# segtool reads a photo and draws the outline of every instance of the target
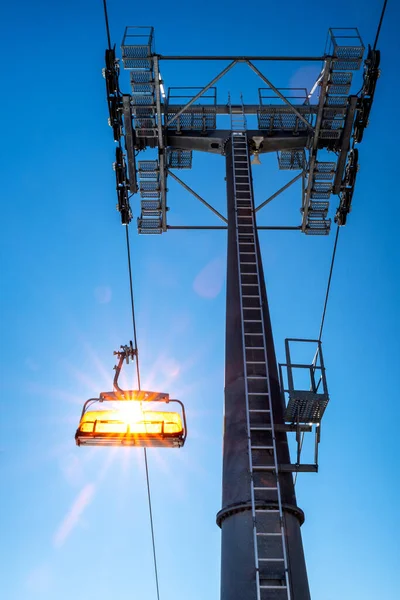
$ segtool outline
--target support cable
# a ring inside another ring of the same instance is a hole
[[[137,334],[135,312],[133,288],[132,275],[132,269],[128,225],[126,225],[126,233],[127,255],[128,259],[129,281],[130,297],[134,343],[136,351],[136,368],[138,387],[139,391],[141,388],[140,378],[139,359],[137,340]],[[158,573],[154,527],[152,505],[149,472],[147,453],[147,449],[143,447],[146,478],[147,493],[152,543],[153,558],[155,578],[157,598],[157,600],[161,600],[160,599]]]
[[[141,385],[139,363],[139,359],[137,339],[137,334],[135,312],[134,301],[133,286],[132,273],[131,258],[128,226],[127,224],[125,228],[126,232],[126,242],[128,263],[129,279],[130,300],[133,331],[134,343],[134,347],[136,351],[136,367],[138,390],[141,390]]]
[[[107,1],[108,0],[103,0],[103,5],[105,22],[107,37],[108,45],[108,49],[111,50],[111,40],[109,24],[108,18]]]
[[[131,257],[129,235],[129,228],[126,224],[126,241],[128,265],[130,298],[132,322],[134,343],[134,347],[136,351],[136,370],[138,390],[142,389],[141,388],[140,371],[137,338],[137,333],[134,301]],[[155,540],[153,516],[150,484],[148,460],[147,457],[147,451],[144,447],[144,457],[146,480],[149,513],[152,545],[155,580],[156,586],[157,600],[160,600],[158,573]],[[103,0],[103,6],[108,45],[108,49],[111,50],[111,39],[108,16],[107,4],[107,0]],[[122,149],[120,140],[119,147]]]
[[[320,328],[319,332],[318,341],[321,342],[326,313],[329,296],[334,265],[335,261],[336,254],[340,227],[337,227],[334,245],[331,260],[328,280],[323,310]],[[305,433],[303,431],[301,435],[300,446],[300,453],[301,453],[304,441],[304,437]],[[293,481],[295,487],[298,475],[298,472],[296,472]]]
[[[321,342],[326,313],[331,283],[335,259],[339,235],[340,227],[337,227],[335,239],[331,261],[329,274],[323,310],[320,328],[319,332],[318,341]],[[387,5],[387,0],[384,1],[378,25],[374,43],[373,50],[377,50],[376,49]],[[304,432],[302,432],[300,444],[300,452],[301,452],[304,440]],[[298,472],[296,472],[294,478],[294,486],[297,480]]]
[[[379,23],[377,29],[373,50],[376,50],[376,48],[378,41],[382,24],[386,9],[387,4],[387,0],[384,0],[384,2],[380,18]]]
[[[333,270],[335,259],[340,228],[341,227],[337,227],[335,239],[332,256],[331,261],[329,274],[326,292],[323,311],[322,316],[318,339],[319,342],[321,342],[326,313],[329,296],[330,289]]]

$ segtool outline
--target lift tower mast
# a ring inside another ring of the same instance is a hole
[[[233,130],[226,149],[226,163],[228,210],[228,256],[226,322],[225,416],[223,464],[223,509],[218,513],[217,521],[222,530],[221,600],[253,600],[258,597],[283,599],[290,598],[289,585],[296,591],[293,597],[300,600],[310,600],[300,529],[304,519],[302,511],[297,507],[292,476],[290,472],[283,472],[290,462],[286,433],[280,429],[284,424],[284,409],[280,388],[258,237],[254,213],[254,203],[248,138],[235,117]]]
[[[117,143],[115,167],[119,210],[124,226],[131,221],[130,193],[140,193],[142,203],[137,230],[142,234],[159,234],[184,227],[167,224],[167,180],[170,176],[207,206],[221,219],[228,234],[226,327],[225,412],[223,461],[223,498],[217,521],[222,531],[221,600],[310,600],[300,529],[305,516],[297,505],[292,473],[317,471],[321,419],[329,400],[320,340],[290,339],[285,341],[286,363],[277,367],[258,234],[259,229],[295,229],[310,235],[327,235],[330,230],[330,195],[335,194],[340,198],[334,219],[338,226],[344,225],[350,210],[357,169],[358,155],[353,144],[361,141],[368,119],[379,70],[379,51],[369,49],[364,65],[363,89],[356,95],[349,95],[353,74],[363,64],[364,46],[356,29],[329,30],[330,45],[321,57],[166,56],[155,54],[153,27],[126,27],[121,49],[124,68],[130,72],[131,94],[121,94],[119,83],[119,62],[113,49],[107,50],[105,73],[111,126]],[[227,217],[223,216],[178,177],[172,170],[191,168],[193,151],[211,152],[225,156],[227,189]],[[162,60],[226,60],[229,64],[203,88],[171,88],[165,93],[159,66]],[[270,60],[320,61],[323,69],[312,91],[276,88],[253,62]],[[247,64],[268,87],[259,88],[259,104],[217,104],[216,83],[239,62]],[[286,185],[258,207],[254,201],[251,164],[259,162],[259,154],[277,151],[279,169],[300,171]],[[301,223],[297,226],[257,226],[256,213],[271,200],[301,179]],[[302,435],[312,430],[315,435],[314,464],[303,464],[301,460]],[[292,362],[292,346],[298,343],[315,345],[309,364]],[[296,461],[291,463],[287,438],[289,432],[295,432],[297,443]],[[296,385],[296,374],[299,369],[308,372],[309,385]],[[146,149],[156,157],[136,162],[137,154]],[[219,128],[220,121],[229,116],[230,128]],[[256,129],[247,128],[248,116],[258,123]],[[317,102],[312,101],[316,87],[319,91]],[[204,229],[209,227],[190,225],[188,229]]]

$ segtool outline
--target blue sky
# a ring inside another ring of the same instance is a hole
[[[2,397],[0,451],[2,492],[0,568],[4,600],[66,600],[72,596],[100,600],[130,596],[155,598],[155,592],[142,451],[128,450],[76,448],[74,434],[84,400],[112,387],[113,350],[132,338],[124,234],[115,205],[112,135],[107,123],[104,81],[101,76],[106,41],[101,1],[58,3],[39,1],[9,4],[2,9],[3,102],[2,145],[2,220],[1,379]],[[307,515],[302,529],[313,600],[395,598],[398,585],[399,482],[397,452],[399,335],[398,152],[394,128],[399,87],[396,55],[398,7],[390,1],[381,35],[382,69],[368,130],[360,147],[360,170],[348,225],[341,231],[323,342],[331,400],[323,422],[319,475],[300,475],[297,486],[298,502]],[[190,434],[184,450],[151,450],[149,457],[162,600],[170,600],[183,591],[192,599],[219,596],[219,534],[214,515],[220,508],[224,366],[225,232],[174,232],[157,237],[138,236],[130,227],[143,387],[169,392],[186,403]],[[373,42],[382,2],[374,0],[367,9],[361,0],[311,1],[301,9],[297,1],[243,5],[237,2],[174,3],[153,2],[147,11],[137,3],[109,0],[112,38],[119,45],[126,24],[154,25],[157,51],[162,54],[322,54],[329,26],[357,26],[365,42]],[[311,238],[296,232],[260,233],[278,358],[283,361],[284,337],[315,337],[318,333],[333,238]],[[195,155],[191,172],[177,173],[209,201],[224,212],[224,163],[222,157]],[[169,185],[169,224],[219,224],[215,217],[171,181]],[[161,67],[166,86],[204,85],[216,74],[219,64],[167,64]],[[270,65],[262,67],[278,87],[312,84],[319,65]],[[295,186],[261,213],[260,223],[299,222],[300,190]],[[259,82],[241,66],[221,84],[220,99],[225,103],[227,90],[253,103]],[[259,203],[290,177],[277,171],[274,157],[265,157],[254,178]],[[136,218],[139,201],[132,201]]]

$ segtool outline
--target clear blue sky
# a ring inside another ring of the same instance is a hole
[[[2,168],[1,303],[1,508],[0,551],[1,593],[3,600],[53,600],[155,597],[142,451],[131,450],[76,448],[74,435],[83,401],[112,388],[113,350],[131,338],[124,232],[115,209],[112,132],[108,127],[104,83],[101,73],[106,42],[101,0],[58,2],[22,0],[2,8]],[[323,425],[319,475],[301,475],[297,487],[299,505],[306,511],[306,521],[302,529],[313,600],[394,600],[398,589],[399,487],[398,464],[399,264],[398,231],[399,221],[397,107],[400,90],[397,77],[399,5],[390,0],[381,36],[382,70],[369,125],[360,148],[360,170],[349,223],[341,233],[324,336],[324,346],[331,400]],[[171,600],[182,594],[193,600],[219,597],[219,534],[214,515],[220,509],[224,367],[225,232],[171,232],[159,237],[138,237],[133,225],[131,235],[143,387],[169,392],[187,405],[190,435],[184,450],[149,451],[161,599]],[[365,42],[373,42],[382,1],[349,0],[271,3],[210,2],[165,4],[109,0],[111,33],[118,46],[126,24],[154,25],[157,51],[163,54],[322,54],[329,26],[358,26]],[[315,337],[318,333],[333,238],[314,238],[295,233],[262,232],[261,239],[278,357],[282,361],[284,337]],[[222,157],[195,155],[193,171],[181,175],[208,200],[224,211],[224,166]],[[214,217],[171,181],[169,224],[218,224]],[[170,64],[162,67],[166,86],[205,85],[215,74],[218,64]],[[299,222],[300,188],[294,187],[262,213],[259,223]],[[312,84],[319,67],[267,65],[264,70],[278,87]],[[249,102],[256,101],[257,80],[240,68],[221,85],[220,100],[225,103],[227,90]],[[255,172],[257,198],[260,202],[290,177],[277,171],[274,156]],[[139,201],[132,201],[136,218]]]

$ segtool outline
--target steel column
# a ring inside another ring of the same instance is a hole
[[[226,335],[225,398],[223,461],[222,508],[217,517],[222,531],[221,582],[221,600],[256,600],[256,578],[253,539],[253,526],[251,508],[249,463],[246,416],[245,388],[239,278],[238,254],[235,217],[235,205],[233,179],[232,140],[227,143],[226,150],[227,208],[228,220]],[[300,526],[303,521],[303,512],[297,507],[292,474],[283,472],[279,477],[287,541],[288,562],[291,585],[291,600],[310,600],[310,596],[300,530]],[[261,295],[274,419],[278,427],[284,423],[284,407],[280,389],[269,311],[257,232],[255,231],[258,261],[260,272]],[[278,463],[290,464],[286,431],[276,431]],[[268,596],[264,594],[260,600],[267,600]]]

